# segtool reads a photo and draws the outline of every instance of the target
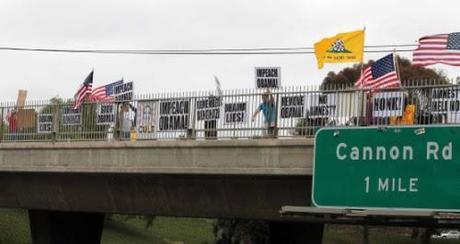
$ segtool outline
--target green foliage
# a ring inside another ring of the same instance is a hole
[[[176,243],[199,244],[214,243],[214,239],[212,231],[213,225],[216,221],[211,219],[193,218],[185,218],[163,217],[157,217],[153,225],[153,231],[166,240],[170,243]]]
[[[49,104],[40,109],[40,113],[45,114],[53,114],[54,122],[56,134],[56,140],[69,140],[98,139],[105,139],[108,125],[96,125],[97,107],[97,103],[83,103],[80,109],[82,122],[81,125],[64,125],[62,120],[63,110],[66,107],[73,108],[73,100],[64,100],[59,97],[54,97],[50,99]],[[34,135],[36,136],[48,137],[42,139],[52,139],[53,135],[47,134],[43,135]]]
[[[27,211],[23,210],[11,209],[0,209],[0,243],[17,244],[24,244],[31,243],[31,236]]]
[[[214,220],[209,219],[191,218],[158,217],[150,216],[119,215],[115,214],[106,220],[102,243],[187,243],[196,244],[213,243],[214,238],[212,234],[212,228]],[[117,236],[116,240],[114,239],[113,235]],[[135,242],[132,238],[136,237]],[[151,222],[152,226],[149,226]]]
[[[270,233],[269,228],[267,223],[263,221],[251,220],[225,219],[220,219],[215,223],[213,231],[216,239],[216,244],[228,244],[251,243],[255,243],[266,244],[270,243]]]

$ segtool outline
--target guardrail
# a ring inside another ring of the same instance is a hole
[[[375,125],[460,123],[460,87],[452,84],[440,84],[434,81],[424,82],[406,82],[404,87],[379,91],[359,90],[349,86],[309,87],[289,87],[273,90],[269,93],[263,90],[249,89],[223,91],[221,95],[214,91],[153,94],[137,96],[134,100],[109,103],[85,103],[78,109],[73,109],[73,101],[56,98],[47,101],[26,103],[24,107],[18,107],[12,103],[0,104],[1,127],[0,138],[2,142],[35,141],[113,140],[145,140],[254,138],[269,137],[287,138],[300,137],[312,137],[319,128],[327,126],[366,126]],[[261,109],[259,114],[252,116]]]

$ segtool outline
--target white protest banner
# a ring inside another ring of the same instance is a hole
[[[444,114],[450,112],[454,112],[454,113],[458,112],[458,108],[460,103],[458,94],[459,92],[458,88],[454,87],[450,87],[448,88],[436,88],[432,89],[431,98],[431,112],[434,114]]]
[[[312,119],[319,118],[329,118],[336,117],[337,103],[337,93],[329,93],[325,94],[317,93],[307,93],[305,100],[307,117]]]
[[[256,88],[262,88],[260,89],[271,88],[279,88],[281,85],[281,68],[279,67],[255,67],[255,76]]]
[[[239,102],[235,103],[226,103],[224,106],[224,123],[227,124],[243,123],[247,121],[247,102]]]
[[[460,108],[459,87],[447,87],[445,88],[433,88],[431,94],[431,101],[430,106],[432,114],[440,114],[446,117],[446,123],[456,123],[460,122]]]
[[[138,133],[141,134],[154,133],[155,131],[155,126],[157,110],[157,102],[149,101],[139,101],[137,105],[137,117]]]
[[[127,82],[129,83],[124,83],[114,86],[114,91],[115,101],[119,102],[122,101],[131,101],[133,98],[133,82]]]
[[[115,105],[111,103],[99,103],[101,104],[97,104],[96,113],[96,124],[99,125],[107,125],[111,124],[115,122]]]
[[[160,101],[160,109],[158,123],[158,131],[169,131],[186,130],[189,128],[190,114],[190,100],[167,100],[165,101]]]
[[[217,97],[213,96],[210,96],[210,97],[202,99],[196,101],[196,120],[199,121],[217,120],[220,119],[221,113],[221,99]]]
[[[304,116],[305,102],[305,96],[303,95],[292,95],[288,96],[282,96],[281,99],[281,104],[280,115],[281,119],[294,118],[303,118]]]
[[[62,107],[62,125],[67,126],[81,125],[82,121],[81,113],[81,109],[80,108],[74,109],[74,106],[72,105],[66,105]]]
[[[403,110],[404,95],[403,92],[397,91],[391,91],[389,92],[383,92],[375,93],[372,97],[372,105],[373,117],[383,117],[398,116],[402,116]]]
[[[49,114],[40,114],[38,115],[37,128],[37,132],[40,133],[49,133],[53,132],[53,114]]]

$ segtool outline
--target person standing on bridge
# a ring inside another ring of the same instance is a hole
[[[258,114],[262,111],[264,116],[264,124],[267,131],[266,131],[269,136],[276,136],[276,116],[277,108],[276,110],[275,100],[272,94],[268,89],[266,92],[262,94],[262,103],[260,104],[259,105],[257,109],[252,116],[252,121],[254,121]]]
[[[10,135],[9,139],[13,141],[17,140],[16,139],[17,127],[17,110],[15,109],[13,109],[8,116],[7,121],[8,119],[8,132]]]
[[[137,109],[132,105],[128,102],[123,102],[120,107],[118,115],[117,124],[116,128],[117,127],[120,131],[119,135],[119,139],[126,140],[126,139],[130,139],[130,134],[133,129],[135,129],[135,125],[137,114]],[[130,112],[130,108],[133,112],[133,114],[131,113]]]

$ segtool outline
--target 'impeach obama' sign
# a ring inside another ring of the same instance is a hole
[[[188,129],[189,124],[190,110],[190,100],[167,100],[165,101],[160,101],[160,108],[158,128],[159,131],[171,131],[184,130]]]
[[[280,67],[255,67],[255,72],[256,88],[279,88],[281,84],[281,74]]]

